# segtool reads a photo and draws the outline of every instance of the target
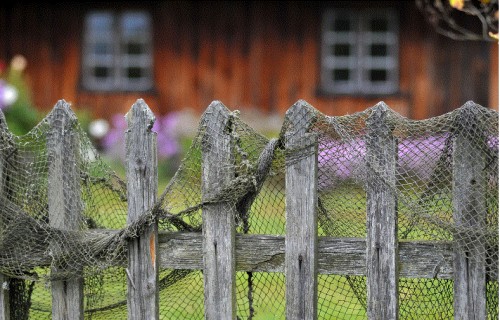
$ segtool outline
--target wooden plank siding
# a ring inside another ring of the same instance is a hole
[[[364,110],[382,100],[400,113],[413,119],[422,119],[445,113],[470,100],[487,107],[498,108],[498,59],[495,55],[495,43],[455,41],[439,35],[429,25],[412,1],[308,2],[304,1],[288,2],[133,2],[123,1],[118,3],[48,4],[42,8],[33,5],[11,4],[0,7],[0,60],[7,63],[16,54],[23,54],[29,62],[26,71],[35,104],[46,111],[61,98],[72,103],[75,109],[86,108],[96,117],[109,117],[115,113],[126,113],[128,108],[138,98],[143,98],[155,114],[190,108],[200,113],[214,100],[220,100],[232,109],[254,108],[283,115],[288,107],[300,99],[306,100],[320,111],[330,115],[342,115]],[[324,95],[319,92],[321,17],[325,9],[334,6],[374,7],[395,6],[399,11],[400,90],[396,94],[369,96]],[[123,92],[97,93],[84,90],[80,83],[81,40],[83,32],[83,18],[88,11],[96,9],[143,9],[151,13],[153,24],[154,70],[154,89],[147,92]]]

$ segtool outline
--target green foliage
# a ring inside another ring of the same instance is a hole
[[[41,114],[37,110],[32,100],[31,92],[25,80],[24,73],[24,65],[19,65],[19,60],[24,58],[17,55],[4,73],[0,75],[6,83],[14,88],[17,92],[17,99],[10,105],[4,107],[3,111],[9,128],[11,132],[17,135],[23,135],[29,132],[41,119]]]

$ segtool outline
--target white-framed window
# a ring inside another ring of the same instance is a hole
[[[322,27],[321,64],[321,90],[326,93],[337,94],[389,94],[397,92],[399,87],[398,28],[398,19],[396,11],[389,9],[372,9],[359,10],[331,9],[324,13]]]
[[[94,11],[86,15],[84,33],[82,63],[82,84],[85,89],[99,91],[143,91],[151,89],[153,85],[153,63],[151,19],[148,13],[141,11],[127,11],[123,12],[105,11]]]

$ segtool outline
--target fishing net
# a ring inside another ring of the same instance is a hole
[[[285,169],[291,164],[311,154],[311,148],[285,149],[287,133],[301,131],[317,135],[317,216],[319,237],[366,239],[368,191],[376,184],[388,189],[395,202],[397,217],[397,237],[400,243],[415,241],[436,245],[449,244],[452,254],[440,256],[432,274],[420,277],[400,276],[398,281],[400,319],[451,319],[454,311],[454,281],[448,266],[465,261],[484,277],[487,319],[498,319],[498,113],[471,102],[449,113],[430,119],[417,121],[404,118],[381,103],[362,112],[344,116],[326,116],[302,100],[293,107],[306,110],[301,113],[287,112],[279,136],[269,138],[255,131],[241,119],[237,111],[230,112],[219,102],[214,102],[225,117],[216,122],[210,117],[214,110],[211,105],[201,117],[198,131],[187,154],[176,173],[151,210],[146,211],[133,223],[127,223],[127,183],[111,169],[96,150],[66,103],[61,100],[44,120],[23,137],[10,134],[2,115],[0,119],[0,277],[4,296],[9,295],[8,304],[11,319],[51,319],[53,307],[53,289],[68,283],[81,283],[82,306],[86,319],[124,319],[127,315],[127,243],[138,236],[154,222],[158,222],[161,243],[162,235],[180,231],[202,233],[202,209],[209,204],[223,203],[235,211],[234,224],[236,234],[285,236],[286,216]],[[285,277],[283,271],[236,271],[237,315],[239,319],[285,319]],[[191,269],[173,269],[162,267],[159,271],[159,306],[161,319],[204,319],[203,271]],[[322,274],[318,274],[318,319],[367,319],[367,274]],[[229,140],[229,160],[219,170],[230,173],[208,189],[203,184],[203,154],[221,139]],[[393,173],[370,162],[371,157],[394,160]],[[372,147],[389,140],[388,154],[373,155]],[[300,114],[308,116],[303,119],[295,118]],[[382,140],[373,131],[381,132]]]

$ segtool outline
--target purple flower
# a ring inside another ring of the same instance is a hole
[[[345,141],[336,140],[320,143],[318,158],[320,174],[323,173],[327,175],[333,175],[335,178],[343,180],[351,178],[355,175],[355,171],[359,170],[362,164],[366,152],[365,149],[365,142],[361,139],[353,139],[355,140]]]
[[[123,145],[125,132],[127,128],[126,120],[124,116],[119,114],[112,115],[110,129],[107,134],[103,137],[102,142],[102,146],[107,150],[112,149],[118,145]]]
[[[156,120],[156,121],[152,128],[154,132],[157,132],[158,137],[157,135],[158,154],[160,158],[169,158],[178,154],[180,150],[178,142],[178,138],[176,132],[177,127],[178,123],[178,117],[177,113],[170,113]]]
[[[488,147],[495,151],[498,151],[499,147],[499,137],[497,136],[490,136],[487,141],[487,143]]]
[[[358,137],[351,140],[325,140],[320,142],[318,156],[319,186],[325,188],[333,186],[336,182],[351,179],[359,179],[361,182],[365,177],[366,147],[365,142],[362,137]],[[422,181],[428,181],[436,169],[439,161],[445,151],[446,141],[449,137],[449,133],[438,134],[419,137],[410,137],[399,141],[398,148],[396,174],[410,177]],[[498,150],[499,137],[492,136],[487,139],[487,146],[494,151]]]
[[[432,175],[442,153],[445,147],[445,143],[448,138],[448,133],[439,135],[422,137],[414,137],[408,138],[400,142],[398,146],[398,169],[399,173],[414,175],[415,176],[422,180],[428,180]]]
[[[320,175],[320,185],[326,187],[331,184],[336,180],[359,179],[363,180],[365,175],[366,149],[366,144],[362,137],[344,141],[340,140],[326,141],[319,144],[318,164]],[[397,173],[414,176],[421,180],[426,180],[430,178],[445,147],[446,135],[436,135],[438,136],[417,137],[413,137],[403,140],[398,143],[397,165]]]
[[[151,130],[157,133],[158,158],[162,159],[167,159],[178,154],[180,151],[180,147],[178,143],[177,129],[178,121],[178,115],[175,113],[170,113],[162,117],[157,118]],[[125,133],[127,129],[127,123],[125,117],[119,114],[112,115],[110,129],[101,142],[102,147],[110,154],[115,154],[122,158],[124,157],[124,149]]]

